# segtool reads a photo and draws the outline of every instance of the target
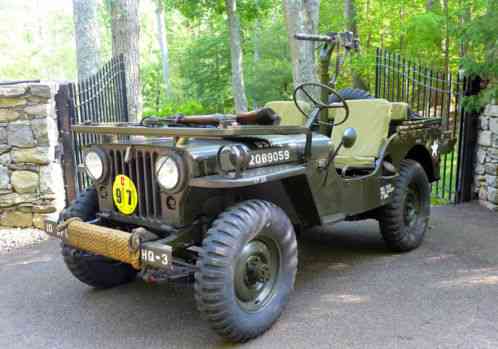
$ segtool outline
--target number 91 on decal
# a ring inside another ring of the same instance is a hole
[[[125,215],[132,215],[135,211],[137,207],[138,203],[138,195],[136,187],[132,180],[128,177],[124,175],[118,175],[115,180],[113,186],[113,200],[115,205],[119,212]]]

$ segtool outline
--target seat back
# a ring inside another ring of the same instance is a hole
[[[304,126],[306,118],[304,116],[297,108],[293,101],[273,101],[268,103],[267,103],[265,107],[273,109],[281,118],[281,126]]]
[[[344,124],[334,127],[332,134],[332,138],[333,144],[337,145],[341,142],[344,131],[348,128],[355,128],[358,135],[357,143],[350,149],[343,148],[341,149],[336,159],[336,165],[360,166],[364,165],[373,164],[388,136],[389,126],[391,118],[391,112],[392,104],[383,99],[370,99],[366,100],[351,100],[347,102],[350,108],[350,114],[349,118]],[[331,117],[340,122],[345,117],[345,111],[342,109],[332,109],[330,113]]]
[[[407,103],[401,102],[393,102],[392,105],[391,117],[391,121],[396,123],[400,123],[404,121],[408,120],[409,109],[409,105]]]

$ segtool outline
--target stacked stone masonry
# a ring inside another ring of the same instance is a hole
[[[489,105],[479,120],[479,130],[477,152],[476,156],[475,177],[475,186],[476,194],[478,194],[480,203],[484,206],[494,211],[498,212],[498,105]]]
[[[45,216],[55,212],[64,205],[64,196],[61,169],[55,158],[55,152],[58,140],[58,134],[54,98],[57,88],[56,84],[46,83],[36,83],[34,84],[16,84],[0,86],[0,227],[33,227],[42,228]]]

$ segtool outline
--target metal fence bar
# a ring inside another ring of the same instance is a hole
[[[385,98],[391,101],[407,102],[411,107],[412,111],[424,118],[441,118],[444,132],[450,132],[455,139],[460,140],[460,119],[461,113],[459,113],[461,100],[459,94],[462,90],[459,79],[454,79],[452,74],[449,74],[442,69],[438,70],[382,49],[378,49],[376,56],[376,97]],[[442,157],[440,165],[441,165],[440,181],[433,184],[433,196],[451,202],[457,201],[458,165],[459,159],[457,153],[453,152]]]
[[[94,75],[80,82],[61,85],[62,96],[57,103],[57,109],[61,109],[62,113],[60,117],[65,128],[59,127],[68,135],[63,139],[64,157],[64,173],[67,196],[69,201],[74,199],[77,192],[81,191],[91,183],[85,172],[78,171],[77,165],[83,162],[83,150],[85,146],[102,142],[102,136],[92,134],[88,135],[76,134],[71,131],[72,125],[84,123],[85,121],[100,122],[128,122],[125,69],[123,56],[122,55],[113,58],[107,63]],[[62,104],[64,99],[67,105]]]

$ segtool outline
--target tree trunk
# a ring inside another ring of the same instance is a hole
[[[428,0],[426,4],[426,11],[429,12],[433,11],[436,12],[440,12],[441,10],[441,0]]]
[[[125,62],[128,108],[128,117],[131,122],[138,120],[141,116],[142,108],[142,101],[140,87],[139,63],[140,59],[139,52],[139,23],[138,6],[139,0],[113,0],[111,3],[111,13],[112,21],[111,25],[112,33],[112,52],[114,56],[123,54]]]
[[[400,37],[399,41],[400,40],[399,44],[400,48],[400,52],[402,53],[404,48],[404,44],[405,38],[403,32],[403,27],[405,16],[405,6],[404,1],[400,3],[400,8],[399,12],[400,20],[400,32],[401,30]]]
[[[172,94],[170,79],[169,51],[166,31],[164,9],[163,0],[156,0],[156,10],[157,32],[158,41],[160,48],[163,74],[163,78],[166,97],[169,98],[173,95]]]
[[[344,3],[344,14],[345,22],[347,30],[352,32],[356,35],[358,34],[357,23],[357,19],[356,6],[354,2],[354,0],[345,0]]]
[[[472,13],[470,4],[465,0],[460,0],[460,8],[461,14],[459,20],[460,25],[463,29],[471,20]],[[466,40],[460,37],[459,54],[460,58],[463,59],[467,54],[468,46]]]
[[[357,12],[356,5],[354,0],[344,0],[344,15],[346,27],[346,30],[352,32],[354,35],[354,37],[358,37],[357,16]],[[353,87],[364,90],[368,90],[367,82],[366,84],[360,76],[360,75],[353,71],[352,73]],[[357,54],[361,54],[358,51]]]
[[[320,2],[319,0],[283,0],[283,5],[288,34],[289,44],[293,69],[293,76],[294,86],[296,87],[305,82],[316,82],[315,44],[308,41],[300,41],[295,39],[295,34],[299,33],[316,34],[318,30]]]
[[[101,63],[100,56],[100,41],[98,28],[97,11],[97,5],[96,0],[73,0],[73,8],[75,32],[78,73],[78,79],[81,81],[87,79],[98,71]]]
[[[252,72],[253,76],[256,76],[257,67],[261,59],[261,39],[262,25],[259,14],[260,12],[260,0],[255,0],[255,4],[257,9],[258,16],[257,14],[254,24],[253,33],[253,48],[254,52],[253,57]],[[258,100],[252,95],[253,105],[253,109],[255,110],[259,108]]]
[[[366,46],[367,52],[370,49],[372,40],[372,29],[369,25],[368,27],[368,32]],[[370,18],[371,20],[370,13],[371,13],[370,9],[371,5],[371,1],[369,0],[367,0],[366,4],[366,8],[365,13],[366,11],[366,17],[367,23],[370,23]]]
[[[444,56],[445,72],[448,77],[450,66],[449,68],[450,62],[450,30],[449,26],[450,26],[449,20],[450,22],[449,13],[449,7],[448,0],[444,0],[444,11],[446,23],[445,28],[444,52]]]
[[[230,36],[231,58],[232,80],[232,89],[235,105],[235,109],[237,113],[247,111],[248,107],[248,103],[245,91],[245,87],[243,69],[243,58],[241,38],[240,18],[237,12],[237,7],[236,0],[225,0],[226,7],[227,11]]]

